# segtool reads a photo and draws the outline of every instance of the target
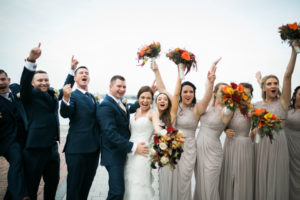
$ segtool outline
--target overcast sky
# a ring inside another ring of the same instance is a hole
[[[217,70],[217,82],[251,82],[255,87],[254,101],[260,100],[260,90],[255,80],[255,74],[259,69],[263,75],[276,74],[282,82],[283,74],[290,57],[291,49],[286,43],[282,43],[277,28],[283,24],[300,21],[300,4],[299,0],[269,1],[254,0],[248,1],[236,0],[216,1],[186,0],[182,1],[172,0],[115,0],[111,1],[81,0],[64,1],[54,0],[49,1],[35,0],[1,0],[0,9],[0,68],[6,70],[13,82],[19,82],[24,62],[31,49],[41,42],[42,55],[37,62],[38,68],[48,71],[51,85],[56,88],[61,87],[68,72],[72,54],[79,60],[79,64],[89,67],[91,79],[89,90],[95,93],[107,93],[110,78],[116,74],[123,75],[127,80],[127,94],[136,94],[139,88],[144,85],[150,85],[155,78],[148,62],[144,67],[137,66],[136,53],[139,48],[154,41],[160,42],[162,50],[160,57],[157,61],[168,90],[173,91],[177,73],[175,65],[165,55],[169,50],[177,47],[186,49],[194,53],[198,62],[198,71],[192,71],[187,75],[185,80],[192,81],[197,87],[197,97],[202,97],[206,76],[212,62],[218,58],[222,57]],[[300,65],[298,60],[293,76],[292,83],[293,88],[300,84]]]

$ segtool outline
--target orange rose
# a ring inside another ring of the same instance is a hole
[[[298,28],[298,26],[296,22],[292,24],[288,24],[288,27],[293,30],[296,31]]]
[[[143,49],[142,49],[140,53],[140,56],[144,56],[145,52]]]
[[[191,59],[189,53],[186,51],[181,54],[181,58],[187,61],[191,61],[189,60]]]
[[[265,112],[265,110],[263,108],[259,109],[256,108],[255,110],[255,114],[258,116]]]

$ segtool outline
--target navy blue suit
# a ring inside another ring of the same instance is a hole
[[[53,88],[49,88],[47,92],[40,91],[32,87],[31,82],[34,75],[34,71],[30,71],[25,66],[21,78],[21,98],[27,114],[28,120],[28,134],[25,146],[24,154],[25,168],[25,174],[28,184],[28,189],[31,199],[36,199],[39,185],[42,175],[45,183],[44,190],[44,199],[55,199],[55,195],[59,180],[59,175],[60,161],[57,142],[60,138],[58,111],[58,102],[62,97],[62,90],[56,92]],[[74,76],[68,75],[65,84],[70,83],[73,87],[74,81]]]
[[[14,199],[19,200],[28,195],[24,177],[24,166],[22,153],[23,151],[22,149],[25,142],[26,136],[26,129],[28,124],[26,114],[22,103],[16,94],[20,93],[20,87],[16,84],[12,84],[9,86],[13,96],[11,101],[1,96],[0,97],[0,110],[2,117],[0,120],[0,156],[4,156],[10,165],[8,173],[8,186],[6,194],[4,199]]]
[[[101,165],[105,166],[108,172],[109,176],[109,191],[107,199],[123,199],[125,189],[124,182],[124,167],[126,159],[127,153],[130,153],[133,146],[133,143],[129,141],[130,136],[129,123],[129,112],[135,112],[137,104],[132,105],[129,111],[127,106],[126,108],[128,112],[124,112],[114,99],[107,94],[97,110],[97,120],[100,125],[101,129],[101,145],[102,149],[101,156]]]
[[[96,119],[96,112],[98,103],[91,94],[92,101],[83,93],[77,89],[72,92],[68,106],[64,101],[61,101],[61,106],[60,113],[62,117],[70,119],[69,125],[70,125],[68,132],[67,139],[64,149],[68,171],[67,182],[67,200],[82,200],[87,199],[89,191],[93,181],[99,163],[100,145],[100,131]]]

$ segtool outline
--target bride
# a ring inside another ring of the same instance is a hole
[[[134,200],[139,199],[150,200],[154,199],[154,190],[152,187],[152,176],[150,164],[149,157],[144,157],[140,155],[136,154],[128,154],[127,159],[125,166],[124,178],[125,180],[125,191],[124,200]],[[131,136],[130,141],[135,143],[144,142],[149,145],[151,137],[154,132],[159,132],[161,128],[160,128],[159,124],[160,124],[158,112],[151,108],[153,100],[153,92],[151,88],[147,86],[142,86],[139,91],[137,97],[140,107],[136,112],[130,116],[130,122]]]

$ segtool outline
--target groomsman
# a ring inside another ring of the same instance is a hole
[[[76,69],[74,79],[78,88],[72,92],[70,85],[66,85],[63,89],[63,100],[61,103],[61,108],[60,113],[62,117],[70,119],[70,127],[68,132],[67,139],[64,149],[68,171],[67,180],[67,200],[82,200],[87,199],[99,162],[100,144],[100,134],[98,126],[96,122],[96,112],[98,103],[94,97],[88,91],[88,86],[90,79],[88,68],[84,66],[81,66]]]
[[[23,106],[20,100],[20,86],[17,84],[10,84],[10,79],[7,74],[4,70],[0,69],[0,156],[4,156],[9,163],[8,180],[8,185],[6,194],[4,198],[5,200],[8,199],[18,200],[23,199],[29,199],[26,186],[24,177],[23,156],[22,157],[23,147],[26,136],[26,129],[28,124],[26,114]]]
[[[28,134],[25,146],[24,154],[25,168],[25,175],[27,182],[30,198],[34,200],[37,198],[37,194],[41,178],[42,176],[45,183],[44,188],[44,200],[54,200],[59,180],[60,160],[57,143],[60,139],[58,112],[58,102],[62,97],[62,90],[57,91],[50,87],[48,75],[45,71],[36,71],[36,60],[40,57],[41,53],[40,44],[37,47],[32,49],[29,56],[26,61],[24,69],[21,78],[21,98],[25,108],[28,118]],[[71,69],[74,74],[78,61],[72,57]],[[74,84],[73,75],[68,74],[65,84]]]

